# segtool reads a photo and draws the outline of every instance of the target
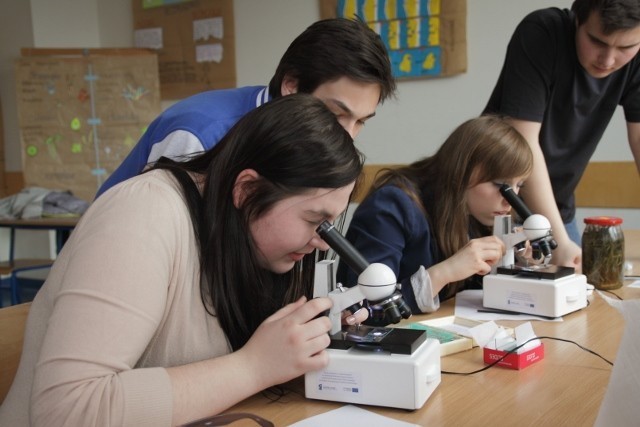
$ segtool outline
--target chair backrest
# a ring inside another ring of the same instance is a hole
[[[16,373],[19,363],[22,351],[25,327],[27,317],[31,303],[24,303],[0,309],[0,403],[3,401],[10,388]]]

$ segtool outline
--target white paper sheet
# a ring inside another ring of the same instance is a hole
[[[597,293],[613,307],[620,311],[625,320],[625,327],[605,396],[601,405],[595,425],[597,427],[620,426],[637,426],[640,421],[640,406],[637,399],[640,395],[640,369],[638,369],[638,355],[640,355],[640,335],[637,330],[640,323],[640,299],[624,300],[622,301],[607,297],[603,292]]]
[[[633,288],[640,288],[640,280],[637,280],[632,283],[628,285],[628,287]]]
[[[289,427],[323,427],[325,426],[338,427],[419,427],[419,425],[400,421],[371,412],[352,405],[345,405],[343,407],[311,417],[293,424]]]

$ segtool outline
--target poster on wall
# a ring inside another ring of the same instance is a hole
[[[467,72],[466,41],[466,0],[320,0],[321,18],[338,17],[351,18],[358,17],[363,20],[380,35],[388,50],[394,76],[399,79],[426,77],[443,77]]]
[[[161,112],[156,53],[137,49],[93,49],[89,50],[67,49],[25,49],[22,56],[15,64],[17,98],[23,169],[25,185],[72,192],[75,196],[90,202],[99,187],[128,154],[154,118]]]
[[[203,91],[236,87],[235,56],[235,42],[233,12],[233,0],[133,0],[134,34],[134,45],[139,48],[147,48],[155,50],[158,55],[159,72],[162,100],[178,100]]]
[[[0,198],[5,197],[7,193],[7,188],[5,176],[5,162],[4,139],[3,119],[2,110],[2,104],[0,99]]]

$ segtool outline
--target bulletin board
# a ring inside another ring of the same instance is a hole
[[[467,68],[466,17],[466,0],[319,0],[321,18],[340,17],[352,18],[357,15],[380,35],[388,50],[394,75],[397,79],[450,76],[466,72]]]
[[[35,186],[58,190],[70,190],[75,196],[90,202],[99,187],[113,170],[118,167],[144,132],[151,121],[161,112],[156,53],[151,51],[139,49],[22,49],[22,56],[15,64],[18,116],[20,133],[23,171],[25,186]]]
[[[7,192],[7,188],[5,176],[5,161],[4,138],[3,118],[2,111],[2,103],[0,99],[0,198],[5,197]]]
[[[135,47],[155,49],[158,55],[161,99],[172,100],[180,99],[207,90],[236,87],[234,18],[233,11],[233,0],[133,0],[134,37]]]

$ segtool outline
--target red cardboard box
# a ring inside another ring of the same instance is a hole
[[[513,353],[508,354],[504,359],[497,363],[497,365],[519,370],[523,369],[536,362],[543,359],[544,355],[544,346],[542,342],[540,345],[528,351],[519,354]],[[508,352],[487,348],[483,348],[484,360],[485,364],[490,364],[504,356]]]

